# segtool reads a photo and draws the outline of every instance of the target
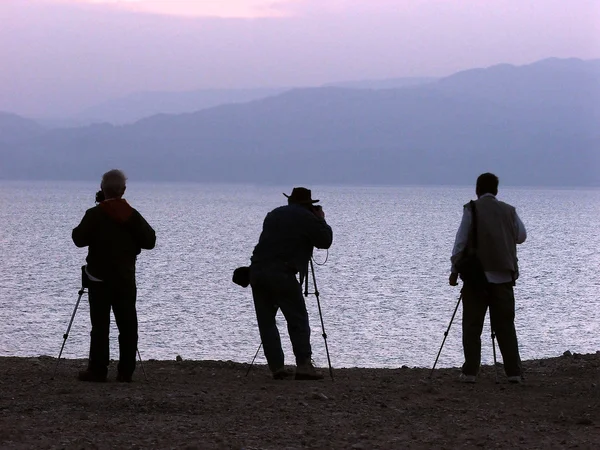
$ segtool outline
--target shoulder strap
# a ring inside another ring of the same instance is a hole
[[[478,244],[477,220],[477,211],[475,202],[472,199],[469,204],[471,208],[472,218],[471,226],[472,238],[472,248],[477,250]]]

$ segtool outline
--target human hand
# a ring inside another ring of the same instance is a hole
[[[313,211],[315,215],[319,218],[323,219],[325,218],[325,214],[321,206],[319,205],[314,205],[313,207]]]
[[[458,284],[458,273],[451,273],[449,277],[449,282],[450,286],[457,286]]]

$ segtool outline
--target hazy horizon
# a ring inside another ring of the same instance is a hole
[[[550,57],[592,59],[600,58],[600,2],[582,0],[566,3],[560,0],[540,2],[459,0],[448,2],[432,0],[408,1],[374,0],[366,3],[356,0],[318,1],[314,0],[265,1],[261,0],[223,0],[211,2],[144,0],[118,2],[109,0],[3,0],[0,4],[0,57],[4,63],[0,78],[0,110],[31,117],[67,117],[102,102],[142,91],[176,92],[205,89],[302,87],[349,81],[409,77],[443,77],[462,70],[505,63],[521,65]]]

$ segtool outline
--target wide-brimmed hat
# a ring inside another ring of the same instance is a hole
[[[311,190],[303,187],[294,187],[292,191],[291,195],[283,194],[289,201],[293,203],[306,204],[313,204],[319,202],[317,198],[315,200],[311,198]]]

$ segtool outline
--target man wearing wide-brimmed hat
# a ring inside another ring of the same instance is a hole
[[[324,376],[315,370],[311,358],[310,329],[308,315],[301,287],[301,281],[306,272],[314,247],[324,249],[330,248],[332,241],[332,229],[326,222],[322,207],[314,205],[320,200],[312,200],[311,190],[301,187],[295,187],[289,196],[284,194],[288,199],[288,205],[279,207],[268,213],[264,221],[261,235],[251,258],[250,279],[260,334],[266,359],[275,379],[281,379],[288,375],[284,368],[284,355],[282,350],[280,337],[275,318],[277,312],[280,308],[288,324],[288,330],[296,359],[295,379],[310,380],[320,379]],[[299,274],[300,280],[295,277]]]

